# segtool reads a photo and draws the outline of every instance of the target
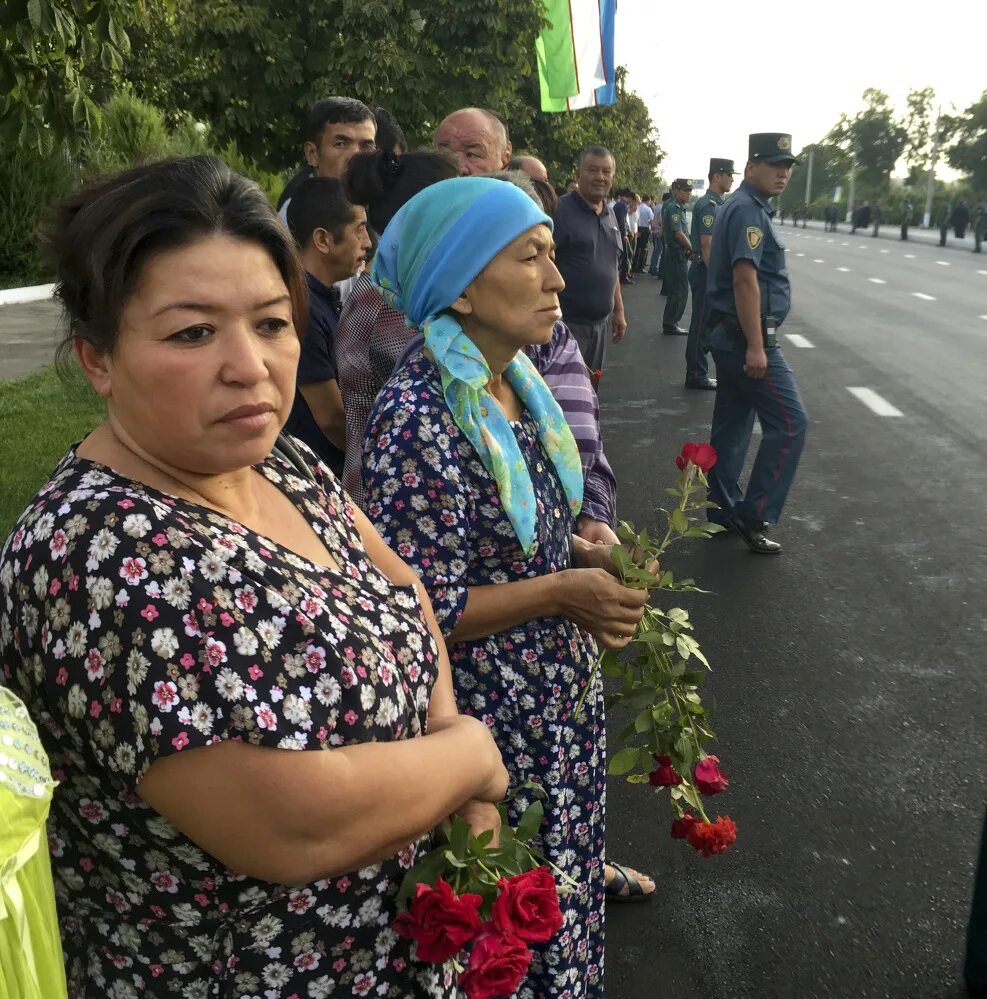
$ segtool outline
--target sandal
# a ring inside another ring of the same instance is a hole
[[[646,892],[632,871],[623,866],[612,861],[605,862],[614,870],[614,876],[605,886],[605,897],[608,902],[639,902],[647,900],[656,893],[656,889]],[[623,893],[626,886],[627,892]]]

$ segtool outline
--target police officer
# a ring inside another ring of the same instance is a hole
[[[719,458],[709,476],[711,500],[720,508],[709,510],[710,519],[737,532],[755,554],[776,554],[782,546],[767,537],[765,529],[779,519],[795,475],[806,433],[807,419],[792,372],[777,343],[777,331],[790,309],[790,289],[783,246],[773,225],[769,199],[784,192],[797,161],[792,152],[791,135],[784,133],[756,133],[749,136],[749,154],[743,181],[736,193],[718,210],[714,225],[707,286],[707,306],[710,326],[708,338],[718,377],[710,441]],[[739,486],[756,414],[762,429],[762,437],[745,492]]]
[[[982,244],[987,233],[987,206],[982,201],[975,210],[973,217],[973,222],[974,248],[972,252],[977,253],[982,253]]]
[[[904,203],[901,224],[900,238],[903,242],[908,240],[908,231],[913,210],[912,202],[909,200]]]
[[[945,247],[947,243],[948,231],[951,215],[952,217],[952,206],[946,203],[941,210],[939,218],[939,232],[940,236],[938,246]]]
[[[690,240],[693,248],[693,257],[688,276],[692,295],[692,310],[686,346],[686,389],[716,390],[716,381],[708,376],[707,348],[704,342],[704,305],[708,265],[715,214],[734,184],[734,161],[722,158],[710,158],[708,177],[708,191],[697,201],[692,213]]]
[[[691,197],[692,184],[690,179],[678,178],[673,181],[671,189],[672,196],[663,208],[664,256],[664,292],[666,299],[662,327],[663,334],[687,336],[689,332],[678,325],[688,301],[688,262],[692,259],[693,247],[686,230],[684,209]]]

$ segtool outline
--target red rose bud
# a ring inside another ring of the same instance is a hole
[[[681,470],[685,469],[690,461],[698,467],[704,474],[709,472],[716,463],[717,457],[715,449],[707,443],[698,443],[689,442],[684,445],[680,456],[676,458],[677,467]]]
[[[499,892],[492,906],[492,924],[505,936],[515,936],[524,941],[545,942],[557,933],[563,923],[556,883],[548,867],[540,867],[498,882]]]
[[[649,783],[656,787],[667,787],[676,786],[682,783],[682,778],[671,764],[671,757],[667,755],[659,756],[652,754],[659,766],[649,773]]]
[[[671,837],[674,839],[686,839],[690,829],[700,821],[691,813],[687,813],[682,816],[674,820],[671,826]]]
[[[525,943],[515,937],[505,936],[491,929],[492,925],[488,923],[473,945],[467,969],[459,975],[459,984],[468,999],[492,999],[513,995],[526,975],[531,959],[531,953]]]
[[[440,877],[433,886],[422,883],[418,884],[408,912],[399,914],[392,923],[392,928],[400,935],[418,942],[418,959],[427,963],[443,963],[460,952],[467,943],[478,935],[482,926],[478,910],[482,900],[479,895],[470,893],[457,896],[448,883]]]
[[[729,783],[727,776],[718,769],[718,756],[710,755],[703,760],[695,764],[693,774],[695,784],[702,794],[709,796],[719,793],[726,789]]]
[[[721,854],[736,841],[737,833],[737,826],[728,816],[720,816],[714,823],[706,822],[695,822],[689,829],[686,836],[689,843],[705,857]]]

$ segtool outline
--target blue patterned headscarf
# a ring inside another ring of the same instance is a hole
[[[552,228],[553,223],[526,194],[509,182],[488,178],[455,178],[429,186],[407,202],[391,220],[381,237],[370,276],[392,308],[405,313],[409,325],[419,326],[440,373],[446,405],[498,486],[500,501],[526,554],[530,552],[535,538],[537,512],[530,474],[509,421],[486,388],[492,373],[482,353],[447,310],[494,257],[521,234],[540,223]],[[559,405],[525,353],[519,350],[503,373],[537,425],[538,437],[558,474],[574,517],[582,506],[583,474],[577,446]]]

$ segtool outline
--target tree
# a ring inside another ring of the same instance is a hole
[[[525,121],[510,123],[514,148],[523,148],[537,154],[546,164],[553,182],[562,183],[575,174],[576,160],[581,149],[589,145],[604,145],[613,152],[616,164],[615,187],[632,187],[638,194],[649,193],[656,196],[660,193],[659,166],[665,154],[659,145],[659,136],[646,106],[637,94],[626,89],[626,70],[620,66],[616,71],[617,104],[560,113],[534,113]],[[531,107],[539,107],[537,80],[531,80],[526,95]]]
[[[519,82],[533,75],[535,42],[545,13],[541,0],[361,0],[218,0],[206,5],[194,0],[148,0],[149,26],[140,36],[141,59],[127,66],[126,75],[140,96],[174,113],[186,112],[209,123],[220,141],[235,141],[242,152],[269,167],[282,169],[298,162],[302,140],[301,129],[307,107],[319,97],[340,93],[390,108],[413,141],[428,139],[439,118],[458,107],[477,104],[490,108],[511,121],[529,116],[520,97]]]
[[[887,188],[892,171],[905,149],[908,138],[908,132],[895,118],[886,93],[874,88],[867,88],[862,95],[866,106],[851,119],[844,112],[825,140],[836,146],[847,155],[856,159],[858,182],[875,191],[883,191]]]
[[[903,125],[907,134],[904,157],[909,167],[909,174],[918,177],[921,172],[928,170],[935,135],[936,117],[934,110],[935,92],[932,87],[927,86],[923,88],[910,90],[907,99],[907,110]]]
[[[85,132],[99,130],[100,113],[90,94],[91,87],[82,73],[88,66],[100,66],[108,71],[119,72],[130,45],[124,26],[140,17],[140,3],[127,0],[11,0],[0,4],[0,140],[22,148],[33,147],[47,157],[59,142],[76,151]]]
[[[987,90],[985,90],[978,101],[972,104],[961,114],[946,120],[945,126],[952,139],[952,144],[947,152],[947,160],[952,167],[968,175],[971,187],[981,196],[987,195]]]

